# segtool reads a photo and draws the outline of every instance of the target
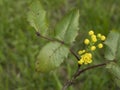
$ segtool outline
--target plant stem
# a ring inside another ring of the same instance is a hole
[[[77,78],[79,75],[80,77],[80,74],[88,70],[99,67],[106,65],[106,64],[110,62],[106,62],[104,63],[95,65],[87,67],[87,68],[81,70],[80,67],[78,69],[74,75],[73,75],[72,79],[67,81],[63,87],[62,90],[66,90],[70,85],[72,85]]]
[[[70,48],[70,52],[75,56],[78,61],[79,59],[79,58],[77,54],[71,49],[73,48]]]
[[[90,69],[97,68],[95,67],[100,67],[105,65],[109,62],[105,63],[104,63],[96,65],[91,66],[81,70],[79,68],[78,72],[74,75],[74,78],[76,78],[82,73]]]
[[[36,35],[40,37],[49,41],[54,41],[58,42],[67,46],[67,44],[65,42],[54,38],[54,39],[46,37],[42,35],[38,32],[36,32]],[[71,48],[69,49],[71,53],[75,56],[78,61],[79,59],[79,58],[76,53],[71,49],[73,48]],[[80,67],[79,65],[78,67]]]
[[[36,35],[40,37],[49,41],[55,41],[65,45],[68,45],[64,43],[66,42],[56,39],[49,38],[42,35],[38,32],[36,32]]]

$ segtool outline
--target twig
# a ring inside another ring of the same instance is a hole
[[[77,54],[72,50],[72,49],[71,47],[70,52],[77,58],[75,59],[79,60],[79,58]]]
[[[74,78],[76,78],[82,73],[90,69],[97,68],[95,67],[100,67],[105,65],[109,62],[107,62],[100,64],[91,66],[81,70],[79,68],[78,72],[74,75]]]
[[[72,79],[66,82],[62,89],[62,90],[66,90],[69,86],[73,84],[73,83],[77,78],[80,74],[86,71],[94,68],[103,66],[107,64],[109,62],[107,62],[100,64],[91,66],[81,70],[79,67],[78,69],[74,75],[73,75]]]
[[[38,32],[36,32],[36,35],[40,37],[49,41],[55,41],[65,45],[67,45],[65,42],[54,38],[54,39],[46,37],[42,35]],[[79,58],[75,52],[71,49],[69,49],[71,53],[75,56],[78,61],[79,59]],[[77,66],[80,67],[80,66],[81,65]]]
[[[69,86],[73,84],[76,78],[75,77],[78,72],[80,69],[80,68],[79,66],[76,72],[73,76],[72,79],[67,81],[63,87],[62,90],[66,90]]]
[[[42,35],[38,32],[36,32],[36,35],[49,41],[55,41],[65,45],[67,45],[65,42],[60,40],[56,39],[49,38]]]

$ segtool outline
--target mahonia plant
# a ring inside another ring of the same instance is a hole
[[[106,38],[103,34],[102,36],[99,32],[97,35],[95,35],[93,30],[90,30],[88,34],[90,36],[84,40],[84,44],[87,45],[85,49],[83,50],[79,50],[78,53],[80,56],[80,60],[78,62],[79,65],[92,63],[93,59],[92,61],[93,54],[92,54],[98,47],[99,49],[103,48],[103,40],[104,42]]]
[[[37,58],[35,65],[35,70],[38,72],[43,72],[41,73],[49,72],[55,69],[61,65],[65,59],[67,59],[68,54],[73,54],[71,55],[75,56],[78,61],[78,68],[73,76],[71,80],[67,81],[63,86],[62,90],[66,90],[69,86],[73,84],[73,81],[75,81],[77,77],[81,75],[81,73],[82,73],[88,70],[93,69],[97,67],[103,66],[107,66],[104,68],[106,69],[114,76],[113,78],[117,86],[120,87],[120,33],[115,30],[111,30],[108,35],[107,37],[106,37],[100,33],[96,34],[95,34],[93,30],[91,30],[88,32],[88,36],[84,41],[85,46],[86,46],[83,50],[79,50],[77,56],[76,53],[70,48],[73,44],[75,40],[75,39],[78,35],[79,25],[79,10],[75,9],[72,10],[61,19],[57,24],[54,29],[55,34],[53,37],[55,38],[50,38],[49,34],[48,33],[50,29],[49,28],[49,23],[48,23],[46,11],[44,9],[42,5],[38,0],[33,0],[35,1],[30,4],[28,15],[28,21],[29,21],[31,26],[36,30],[37,36],[38,36],[44,39],[48,40],[48,43],[43,46],[39,52]],[[104,53],[103,51],[103,53],[105,57],[104,63],[96,64],[98,65],[89,66],[83,69],[79,68],[82,66],[80,65],[85,65],[89,64],[93,62],[94,53],[96,49],[102,49],[103,47],[103,43],[105,47],[106,48]],[[79,58],[78,56],[79,53]]]

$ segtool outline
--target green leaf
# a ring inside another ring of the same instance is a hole
[[[120,88],[120,66],[113,62],[112,62],[108,64],[107,64],[106,68],[107,68],[109,72],[113,75],[114,80],[118,87]]]
[[[114,59],[117,59],[116,57],[118,57],[118,55],[120,55],[120,33],[116,32],[116,31],[112,31],[109,34],[105,42],[105,45],[107,46],[106,51],[105,51],[105,58],[109,60],[114,60]],[[119,54],[118,54],[119,53]]]
[[[118,64],[120,65],[120,32],[119,34],[119,38],[117,50],[116,55],[116,60],[118,60]]]
[[[29,9],[31,10],[28,12],[28,21],[30,22],[31,26],[35,28],[36,31],[43,35],[46,35],[47,34],[48,26],[47,20],[46,17],[46,12],[43,8],[41,4],[38,0],[34,0],[30,5]]]
[[[64,45],[57,42],[51,42],[49,43],[42,48],[42,51],[41,49],[37,58],[36,65],[36,70],[39,72],[49,72],[49,71],[54,69],[58,67],[62,63],[65,58],[67,58],[68,52],[69,54],[69,49],[65,46]]]
[[[67,43],[67,44],[71,44],[75,39],[78,33],[79,27],[78,29],[79,21],[79,11],[75,9],[73,10],[63,17],[63,19],[56,25],[55,30],[56,38]]]

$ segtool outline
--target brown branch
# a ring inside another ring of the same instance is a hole
[[[71,47],[70,52],[77,58],[75,59],[79,60],[79,58],[77,54],[72,50],[72,49]]]
[[[94,68],[103,66],[107,64],[109,62],[107,62],[100,64],[91,66],[81,70],[79,69],[78,71],[74,76],[75,79],[82,73],[86,71]]]
[[[78,67],[77,71],[76,71],[71,80],[68,80],[63,87],[62,90],[66,90],[67,88],[73,84],[76,79],[74,76],[76,76],[77,73],[80,69],[80,67]]]
[[[67,81],[63,87],[62,90],[66,90],[70,85],[72,85],[77,78],[79,75],[80,77],[80,74],[88,70],[99,67],[106,65],[108,62],[107,62],[100,64],[87,67],[87,68],[81,70],[80,67],[78,69],[74,75],[73,75],[72,79]]]
[[[40,37],[49,41],[55,41],[65,45],[67,45],[65,42],[54,38],[54,39],[43,36],[38,32],[36,32],[36,35]],[[75,52],[71,49],[70,48],[70,52],[75,56],[78,61],[79,59],[79,58]],[[77,66],[80,67],[80,66],[81,65]]]
[[[67,45],[65,42],[60,40],[56,39],[49,38],[42,35],[38,32],[36,32],[36,35],[40,37],[49,41],[55,41],[65,45]]]

